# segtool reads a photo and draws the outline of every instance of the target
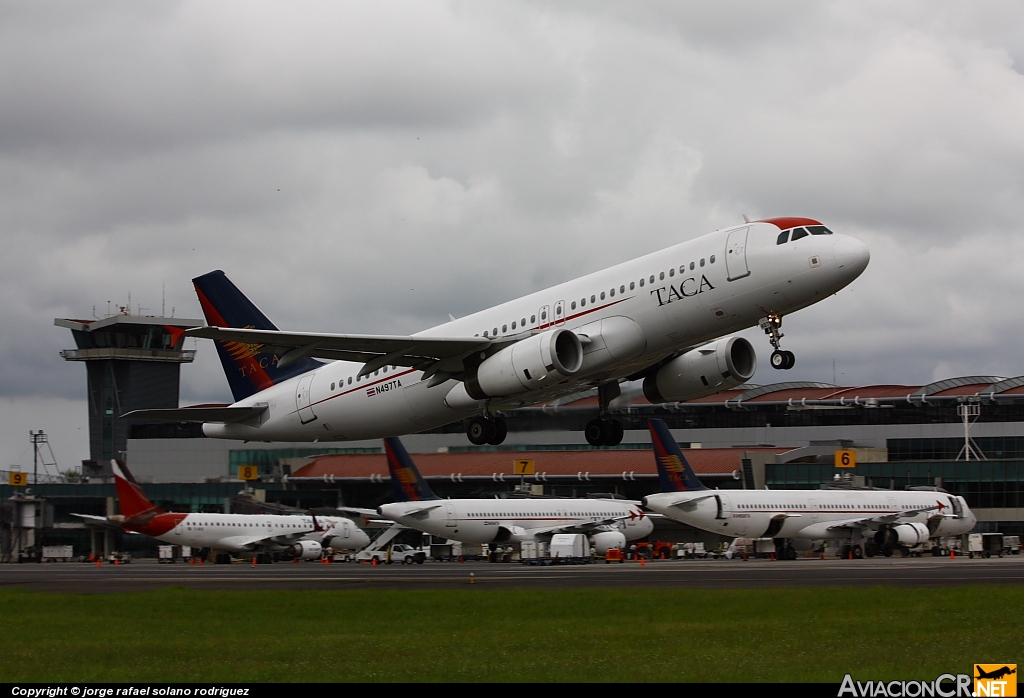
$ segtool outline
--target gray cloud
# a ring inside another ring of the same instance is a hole
[[[919,382],[966,373],[1024,374],[1011,350],[1021,342],[1020,267],[1024,138],[1018,124],[1024,105],[1022,13],[1017,4],[674,3],[549,5],[535,3],[237,4],[110,2],[81,8],[23,4],[0,10],[0,120],[1,293],[0,397],[32,414],[66,414],[47,400],[81,401],[85,371],[56,356],[72,339],[51,318],[103,315],[108,301],[159,311],[162,285],[178,316],[201,316],[189,279],[221,267],[282,327],[325,331],[410,332],[734,223],[742,216],[809,215],[868,241],[874,258],[863,278],[837,296],[786,319],[786,343],[799,357],[787,379],[831,380],[833,360],[840,383]],[[228,390],[211,346],[200,342],[198,361],[183,370],[183,401],[227,400]],[[747,333],[766,362],[769,345],[755,329]],[[764,384],[780,377],[765,365],[754,379]],[[21,432],[1,432],[17,446]]]

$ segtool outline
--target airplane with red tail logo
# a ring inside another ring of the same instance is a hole
[[[228,514],[167,512],[151,502],[123,462],[111,461],[121,515],[112,518],[75,514],[81,518],[117,525],[124,530],[150,536],[166,543],[199,548],[209,548],[222,554],[243,557],[260,557],[261,562],[270,562],[276,552],[302,559],[319,559],[325,547],[348,551],[359,550],[369,544],[369,537],[352,519],[345,517],[302,515]],[[369,510],[352,510],[356,515],[371,515],[376,513]]]
[[[773,348],[770,363],[776,370],[793,368],[795,355],[781,348],[783,317],[831,296],[859,277],[871,258],[864,243],[807,218],[772,218],[733,226],[407,336],[362,335],[282,331],[219,270],[192,279],[209,326],[185,331],[186,336],[214,339],[235,402],[231,405],[136,411],[122,416],[152,421],[201,422],[208,437],[257,441],[345,442],[416,433],[466,419],[468,440],[477,445],[503,443],[507,430],[501,412],[597,388],[600,415],[585,426],[586,439],[594,446],[616,446],[624,436],[621,421],[610,417],[610,403],[621,394],[620,382],[642,380],[644,393],[651,403],[685,401],[736,387],[753,377],[757,362],[752,344],[734,333],[759,324]]]

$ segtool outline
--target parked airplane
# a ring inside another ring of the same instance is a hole
[[[391,437],[384,440],[395,501],[377,508],[381,516],[426,533],[468,543],[496,543],[529,541],[559,533],[583,533],[589,535],[599,555],[603,555],[611,548],[625,549],[626,542],[643,538],[653,532],[653,523],[635,502],[611,499],[540,498],[536,499],[441,499],[434,494],[398,438]]]
[[[218,270],[192,280],[209,326],[186,331],[186,335],[214,339],[235,400],[234,405],[134,412],[124,416],[152,420],[204,422],[204,433],[211,437],[260,441],[350,441],[420,432],[468,417],[467,434],[473,444],[500,444],[506,436],[505,423],[493,412],[544,402],[593,387],[598,388],[599,416],[586,426],[586,439],[593,445],[617,445],[622,439],[622,423],[609,417],[609,403],[620,394],[619,381],[643,379],[645,397],[654,403],[692,399],[734,387],[754,376],[757,356],[747,339],[726,336],[759,323],[774,349],[770,363],[777,369],[793,368],[794,354],[780,348],[782,317],[824,299],[851,283],[867,266],[870,255],[864,243],[805,218],[773,218],[724,229],[406,337],[282,332]]]
[[[775,539],[777,559],[795,559],[796,555],[792,540],[841,540],[840,557],[882,554],[889,557],[898,546],[915,546],[935,537],[960,535],[974,529],[976,518],[963,498],[940,490],[918,491],[875,490],[711,490],[701,484],[663,420],[650,419],[649,423],[662,492],[644,497],[644,507],[697,528],[729,536]]]
[[[340,550],[358,550],[369,544],[369,536],[348,517],[315,517],[311,515],[262,515],[166,512],[149,500],[126,466],[112,460],[112,464],[121,515],[112,522],[106,517],[77,514],[80,518],[116,524],[125,530],[144,534],[169,543],[219,551],[219,561],[232,554],[244,557],[256,557],[261,562],[272,562],[272,553],[286,553],[301,559],[318,559],[326,546]],[[356,513],[376,514],[368,510]]]

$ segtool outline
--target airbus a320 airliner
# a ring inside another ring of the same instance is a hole
[[[620,394],[619,381],[643,379],[644,394],[653,403],[689,400],[734,387],[752,378],[756,367],[756,352],[746,339],[727,336],[760,323],[774,349],[770,363],[777,369],[793,368],[794,355],[780,347],[782,318],[838,292],[861,274],[871,258],[866,245],[852,237],[836,234],[817,221],[805,218],[772,218],[721,230],[408,336],[375,336],[281,331],[218,270],[192,280],[209,326],[186,331],[184,335],[214,339],[236,402],[229,406],[137,411],[124,416],[153,420],[204,422],[203,431],[209,437],[261,441],[351,441],[415,433],[467,418],[467,435],[473,444],[500,444],[507,434],[500,411],[544,402],[596,386],[601,413],[585,427],[587,441],[594,446],[619,444],[624,433],[620,421],[609,417],[609,403]]]

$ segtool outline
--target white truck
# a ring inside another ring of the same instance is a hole
[[[375,558],[378,564],[394,563],[409,564],[423,564],[427,556],[427,552],[405,544],[395,544],[385,548],[361,551],[356,554],[356,560],[360,562],[366,561],[371,563]]]

